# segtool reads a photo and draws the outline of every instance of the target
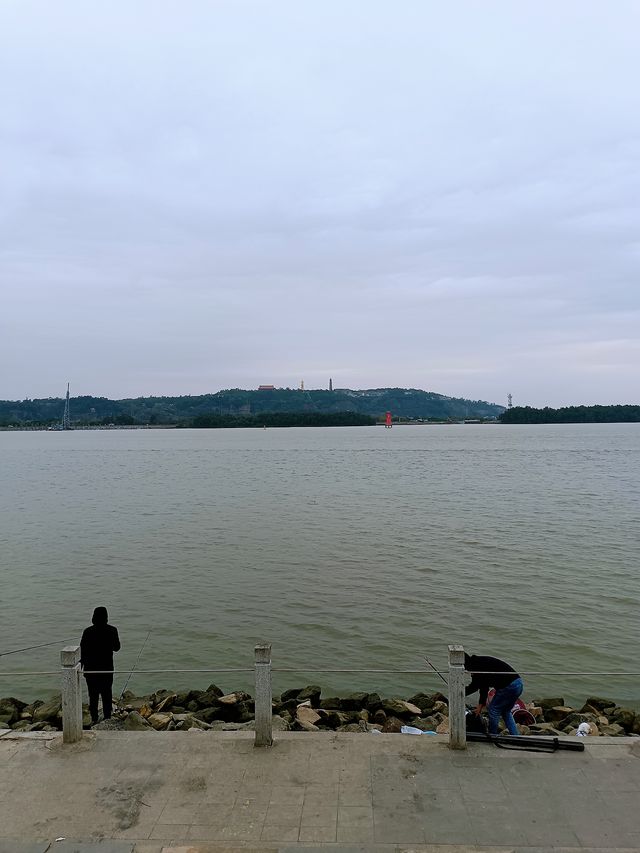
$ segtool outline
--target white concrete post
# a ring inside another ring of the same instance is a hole
[[[272,731],[272,685],[271,662],[271,644],[265,643],[255,645],[255,747],[271,746],[273,742]]]
[[[74,743],[82,740],[82,698],[80,682],[80,645],[64,647],[61,652],[62,674],[62,708],[63,730],[63,743]]]
[[[449,659],[449,676],[448,680],[449,692],[449,749],[466,749],[465,690],[467,680],[464,667],[464,652],[463,645],[448,645]]]

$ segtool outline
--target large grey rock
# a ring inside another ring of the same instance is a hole
[[[255,731],[255,719],[246,723],[227,723],[219,721],[212,725],[212,730],[229,731]],[[276,732],[281,731],[288,731],[292,728],[287,721],[275,714],[272,718],[272,730]]]
[[[155,712],[146,719],[156,731],[164,731],[168,729],[173,719],[173,715],[170,713]]]
[[[436,720],[434,716],[428,716],[426,717],[419,717],[411,721],[411,725],[424,731],[436,731],[437,727],[444,721],[442,719]]]
[[[275,701],[272,705],[274,714],[283,714],[288,713],[295,717],[295,712],[297,708],[298,702],[294,699],[290,699],[285,702]]]
[[[421,692],[407,699],[410,703],[419,707],[422,714],[429,714],[433,709],[436,702],[442,702],[447,703],[447,697],[438,692],[431,694],[426,694]]]
[[[596,696],[592,696],[587,698],[585,705],[590,705],[598,711],[603,712],[605,708],[614,708],[616,704],[613,700]]]
[[[532,735],[559,736],[563,735],[562,731],[556,728],[550,723],[536,723],[529,727]]]
[[[194,718],[198,719],[205,723],[210,724],[215,721],[224,721],[218,713],[220,709],[216,707],[217,708],[208,708],[204,710],[198,711],[193,714]]]
[[[326,697],[328,698],[321,699],[319,707],[326,710],[337,710],[341,709],[343,700],[339,697]]]
[[[33,723],[45,721],[57,724],[61,724],[62,718],[62,705],[60,697],[55,697],[36,708],[33,714]]]
[[[134,698],[125,702],[124,701],[120,703],[119,707],[127,711],[131,711],[134,710],[139,711],[143,708],[149,707],[148,704],[148,698],[139,697],[141,698]]]
[[[275,714],[272,718],[272,727],[273,731],[287,731],[291,729],[290,723],[283,718]],[[255,721],[253,725],[255,728]],[[249,726],[252,724],[248,724]]]
[[[376,691],[371,693],[367,694],[365,705],[365,709],[371,714],[375,713],[381,706],[382,701],[380,696]]]
[[[165,689],[161,689],[151,694],[148,698],[147,704],[157,710],[161,710],[158,706],[166,707],[166,703],[173,702],[176,696],[176,692]]]
[[[149,722],[139,713],[136,711],[132,711],[127,717],[124,723],[124,729],[128,731],[153,731],[153,729]]]
[[[218,705],[215,709],[216,718],[229,722],[245,723],[250,721],[254,715],[254,701],[249,697],[245,700],[238,698],[236,701]],[[249,694],[237,693],[237,697],[247,697]]]
[[[172,715],[176,730],[181,731],[187,731],[191,729],[204,730],[211,730],[211,725],[199,719],[191,714],[186,714]]]
[[[305,731],[317,731],[318,729],[317,723],[322,719],[319,713],[309,706],[302,705],[298,707],[296,715],[296,724]]]
[[[338,731],[342,732],[351,733],[361,733],[364,731],[360,724],[352,723],[339,727]]]
[[[295,688],[286,690],[281,694],[280,699],[280,703],[284,704],[289,702],[293,700],[297,701],[298,696],[304,688]]]
[[[391,698],[382,700],[382,708],[387,714],[387,715],[399,717],[414,717],[421,714],[421,709],[417,706],[400,699]]]
[[[383,733],[399,733],[404,722],[400,719],[396,717],[392,716],[388,716],[382,728]]]
[[[315,685],[311,685],[306,687],[300,692],[296,698],[297,703],[301,703],[306,701],[310,701],[312,707],[318,707],[320,703],[321,691],[321,687]]]
[[[616,723],[612,723],[608,725],[603,725],[599,727],[600,734],[604,736],[610,736],[615,737],[624,736],[626,733],[624,728],[620,725]]]
[[[565,705],[564,698],[560,697],[548,697],[534,700],[534,704],[542,708],[545,713],[548,708],[556,707]]]
[[[215,690],[208,690],[202,693],[187,704],[188,710],[195,710],[209,708],[218,706],[218,698],[222,695],[218,688]],[[192,703],[195,704],[195,708],[192,708]]]
[[[387,716],[384,710],[380,708],[380,709],[375,712],[373,716],[373,723],[380,726],[384,726],[385,721],[386,723]]]
[[[186,709],[189,703],[195,700],[201,696],[203,692],[202,690],[190,690],[192,691],[177,692],[175,702],[177,706],[183,707]]]
[[[370,694],[363,692],[352,692],[339,700],[338,709],[347,712],[356,712],[367,706],[366,705]]]
[[[565,719],[570,715],[574,713],[574,709],[570,707],[562,705],[550,707],[545,709],[544,713],[546,722],[554,723]]]
[[[174,704],[176,699],[176,693],[171,693],[160,700],[154,707],[154,713],[166,713],[172,708]]]
[[[241,691],[232,692],[234,693],[219,696],[217,700],[219,705],[228,706],[234,706],[252,699],[252,697],[248,694]]]
[[[633,732],[637,714],[630,708],[619,707],[614,710],[613,717],[613,722],[618,724],[624,728],[627,733]]]
[[[567,727],[576,728],[583,722],[589,723],[591,725],[598,725],[598,715],[591,713],[585,713],[573,712],[558,723],[559,727],[566,729]]]
[[[0,720],[10,726],[13,723],[19,720],[22,712],[26,706],[26,703],[12,697],[7,697],[0,700]]]

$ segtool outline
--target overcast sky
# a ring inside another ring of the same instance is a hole
[[[124,396],[207,393],[230,387],[295,386],[364,388],[404,386],[502,403],[512,391],[515,404],[640,403],[640,5],[635,2],[488,2],[244,0],[131,0],[102,3],[1,0],[0,16],[0,399],[63,395],[68,380],[73,394]]]

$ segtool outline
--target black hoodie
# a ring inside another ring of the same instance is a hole
[[[96,607],[92,619],[92,625],[84,630],[81,641],[81,662],[83,670],[113,671],[114,667],[113,654],[121,649],[117,628],[108,624],[108,614],[105,607]]]
[[[472,674],[472,681],[465,689],[465,696],[479,690],[479,703],[486,706],[488,690],[492,687],[498,690],[507,686],[519,676],[510,665],[500,659],[489,656],[465,655],[465,669]],[[499,673],[494,675],[481,673]]]

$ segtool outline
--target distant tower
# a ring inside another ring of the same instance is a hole
[[[300,385],[300,390],[303,391],[304,391],[304,380],[301,380]]]
[[[329,390],[330,392],[333,391],[332,378],[330,378],[329,381]]]
[[[64,413],[63,412],[62,429],[65,430],[70,430],[71,428],[70,420],[69,403],[69,382],[68,384],[66,394]]]
[[[513,407],[512,399],[512,395],[510,392],[508,395],[508,399],[507,408],[509,409]]]

